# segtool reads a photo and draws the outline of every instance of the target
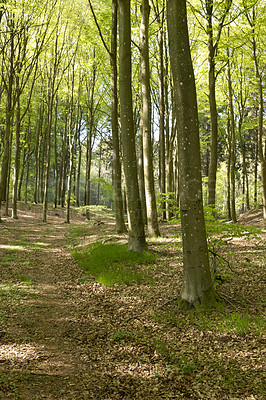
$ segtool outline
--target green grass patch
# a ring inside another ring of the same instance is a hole
[[[203,331],[209,330],[223,334],[235,334],[239,336],[244,336],[248,334],[253,334],[256,336],[261,337],[266,328],[265,318],[260,315],[252,315],[246,312],[231,312],[224,307],[221,303],[216,310],[209,311],[205,312],[201,310],[190,310],[185,313],[179,312],[173,312],[172,310],[162,313],[156,313],[154,316],[154,320],[159,323],[186,328],[192,325]]]
[[[33,283],[32,279],[29,278],[22,274],[21,273],[18,277],[19,281],[24,284],[27,285],[32,285]]]
[[[88,206],[84,206],[77,208],[78,207],[73,208],[76,209],[79,214],[86,215],[86,212],[88,212],[91,217],[95,217],[98,218],[106,216],[111,216],[113,217],[115,215],[113,211],[109,208],[105,206],[101,205],[86,205]]]
[[[147,252],[141,253],[131,251],[127,251],[127,245],[94,243],[96,244],[88,247],[84,250],[80,251],[75,250],[71,252],[73,257],[85,271],[89,271],[91,275],[93,275],[98,282],[107,286],[112,286],[115,284],[127,284],[147,282],[152,283],[152,281],[149,277],[149,264],[155,263],[156,259],[156,255]]]

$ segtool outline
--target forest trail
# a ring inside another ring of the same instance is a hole
[[[116,237],[113,221],[100,222],[96,219],[88,224],[84,217],[74,212],[71,225],[65,224],[63,211],[50,210],[47,224],[41,223],[41,208],[22,206],[19,212],[19,220],[8,218],[0,225],[1,288],[0,333],[0,400],[38,400],[42,399],[57,400],[122,399],[126,400],[141,399],[220,399],[257,400],[263,399],[258,394],[252,395],[252,383],[259,387],[263,368],[262,337],[248,336],[245,340],[230,334],[221,335],[207,331],[203,335],[197,326],[184,326],[164,325],[153,318],[154,311],[161,312],[161,306],[179,290],[182,270],[179,256],[168,247],[160,249],[160,241],[156,245],[160,259],[159,268],[154,272],[160,281],[160,287],[143,285],[104,287],[92,279],[86,283],[82,283],[83,272],[70,255],[70,248],[102,238]],[[252,373],[241,384],[240,392],[233,397],[230,392],[220,388],[207,379],[213,369],[208,370],[208,359],[219,353],[226,361],[228,353],[242,354],[240,374],[252,366]],[[178,360],[173,360],[166,343],[167,339],[176,341],[177,334],[179,338]],[[184,361],[198,353],[199,358],[203,356],[204,366],[195,367],[193,362]],[[249,304],[252,309],[253,297],[259,314],[261,308],[255,295],[262,295],[258,286]],[[197,369],[202,368],[202,388],[195,379]],[[77,240],[73,232],[84,227],[84,237]],[[181,372],[177,373],[169,364],[178,364]],[[181,361],[181,350],[186,353]]]

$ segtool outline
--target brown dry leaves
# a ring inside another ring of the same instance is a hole
[[[265,237],[260,241],[252,240],[248,242],[234,239],[223,250],[223,255],[228,258],[235,277],[225,282],[218,288],[225,301],[223,312],[212,311],[207,315],[180,312],[172,300],[179,294],[182,278],[182,260],[179,240],[172,237],[177,231],[176,227],[162,225],[163,239],[150,242],[149,247],[158,253],[158,263],[152,267],[155,285],[116,286],[109,288],[100,285],[92,279],[87,283],[81,283],[82,272],[70,256],[68,247],[77,243],[69,241],[68,231],[72,227],[64,223],[63,211],[49,211],[48,225],[40,222],[40,209],[34,206],[31,210],[24,206],[20,211],[20,218],[17,222],[7,218],[0,228],[1,276],[0,339],[0,399],[48,399],[52,400],[125,399],[176,399],[263,400],[262,384],[265,370],[265,337],[251,326],[243,336],[227,324],[222,331],[220,326],[227,323],[222,315],[248,314],[253,322],[264,313],[263,295],[264,285]],[[100,238],[106,240],[119,239],[114,229],[113,221],[107,219],[104,224],[87,223],[84,218],[73,213],[72,222],[85,228],[86,232],[81,239],[80,245]]]

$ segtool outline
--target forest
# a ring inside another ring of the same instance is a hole
[[[0,2],[0,321],[0,399],[181,399],[262,400],[263,392],[265,305],[263,298],[263,271],[265,263],[266,176],[265,82],[266,62],[266,0],[83,0],[6,0]]]

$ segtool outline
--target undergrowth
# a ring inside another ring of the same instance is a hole
[[[98,282],[107,286],[113,286],[115,283],[120,284],[126,284],[147,282],[151,284],[153,283],[149,277],[149,265],[155,263],[156,259],[155,255],[147,252],[142,254],[132,251],[127,251],[127,245],[114,244],[114,243],[107,244],[97,243],[94,244],[81,251],[73,250],[71,253],[73,257],[85,271],[88,271],[96,280]]]

